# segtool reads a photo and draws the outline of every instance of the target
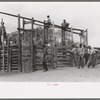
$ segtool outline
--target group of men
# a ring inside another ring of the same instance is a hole
[[[94,67],[96,64],[97,55],[97,51],[92,47],[81,44],[79,46],[75,46],[74,44],[72,51],[71,50],[73,57],[72,55],[73,59],[73,62],[72,60],[73,66],[74,66],[78,68],[84,68],[85,66],[86,69],[90,67],[90,66]]]
[[[47,51],[45,47],[44,46],[44,51],[42,55],[43,61],[42,63],[43,65],[44,72],[49,70],[48,69],[46,62],[47,58]],[[67,31],[68,27],[69,27],[69,23],[67,23],[65,19],[64,19],[61,25],[63,30],[66,31]],[[49,15],[47,15],[47,20],[45,21],[46,23],[45,24],[49,27],[51,27],[49,26],[53,24],[52,23]],[[47,45],[47,43],[44,44]]]

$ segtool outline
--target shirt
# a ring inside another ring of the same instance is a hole
[[[95,53],[95,51],[93,47],[92,47],[90,51],[90,55],[94,53]]]
[[[51,23],[51,19],[49,18],[48,17],[47,23]]]
[[[60,25],[62,25],[62,27],[68,28],[69,24],[70,23],[64,22]]]
[[[79,54],[84,55],[85,51],[84,53],[84,48],[82,47],[83,48],[79,48]]]
[[[72,51],[74,53],[78,53],[79,52],[78,48],[73,48]]]

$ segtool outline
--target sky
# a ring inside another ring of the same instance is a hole
[[[24,16],[30,18],[34,17],[34,19],[42,21],[46,20],[46,16],[49,15],[50,15],[51,20],[54,21],[55,24],[61,25],[61,24],[64,18],[69,24],[70,22],[70,27],[72,27],[85,30],[88,29],[88,41],[89,45],[96,47],[100,47],[100,9],[100,2],[0,2],[0,11],[3,12],[14,14],[16,15],[19,14],[22,16]],[[13,17],[8,16],[0,14],[0,20],[2,17],[5,23],[7,33],[10,33],[16,31],[18,26],[18,19]],[[75,41],[79,41],[79,36],[74,35],[74,37]]]

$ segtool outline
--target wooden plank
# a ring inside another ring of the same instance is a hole
[[[57,68],[57,52],[56,43],[54,46],[54,67]]]
[[[3,12],[0,12],[0,14],[2,14],[10,16],[17,17],[18,19],[19,16],[17,15],[12,14]],[[61,28],[62,30],[62,26],[54,24],[54,27],[57,28]],[[22,19],[32,20],[30,18],[20,16]],[[44,24],[44,22],[38,20],[34,20],[34,21],[39,23]],[[73,28],[73,30],[79,31],[83,31],[85,30]],[[69,30],[71,29],[69,28],[68,28]],[[52,24],[51,23],[51,25],[52,25]]]
[[[3,72],[5,69],[5,51],[4,38],[4,29],[3,28],[4,26],[2,24],[2,29],[3,41],[2,46],[3,44]],[[3,18],[1,22],[3,23]]]
[[[9,37],[7,37],[7,65],[8,63],[7,71],[10,72],[9,68],[10,70],[9,66],[10,68],[9,64],[10,62],[9,61],[10,57],[9,53],[10,47],[9,49],[10,45]]]
[[[24,24],[31,24],[31,21],[24,21]]]
[[[29,29],[17,28],[18,30],[23,31],[34,32],[36,30],[32,29],[34,30],[30,29]]]
[[[18,64],[18,72],[20,72],[22,66],[21,65],[21,47],[20,34],[20,14],[18,14],[18,51],[19,49],[18,56],[19,61]]]
[[[88,46],[88,29],[86,29],[86,46]]]
[[[34,63],[34,50],[33,52],[34,48],[33,49],[34,45],[33,36],[34,32],[32,31],[31,33],[31,67],[33,68],[30,68],[34,71],[35,70]],[[33,31],[33,29],[34,25],[33,27],[34,21],[33,17],[32,16],[31,25],[31,31],[32,29]]]

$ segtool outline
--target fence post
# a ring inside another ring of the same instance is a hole
[[[73,30],[71,26],[71,38],[72,42],[74,42],[73,37]]]
[[[54,68],[57,68],[57,48],[55,43],[54,48]]]
[[[1,21],[2,25],[2,36],[3,44],[2,42],[3,50],[3,72],[5,69],[5,51],[4,38],[4,30],[3,21],[3,17]]]
[[[86,29],[86,46],[88,46],[88,29]]]
[[[32,16],[31,25],[31,31],[32,29],[31,36],[31,62],[32,70],[34,71],[35,70],[34,63],[34,51],[32,50],[34,50],[33,46],[34,47],[33,34],[34,34],[33,30],[34,26],[33,27],[34,21],[33,17]]]
[[[23,20],[23,41],[24,39],[24,35],[25,23],[24,18]]]
[[[7,60],[8,66],[7,70],[9,73],[11,69],[10,66],[11,68],[10,63],[11,63],[10,60],[10,44],[9,37],[7,37]]]
[[[18,72],[22,71],[21,70],[21,48],[20,35],[20,14],[18,14]]]

